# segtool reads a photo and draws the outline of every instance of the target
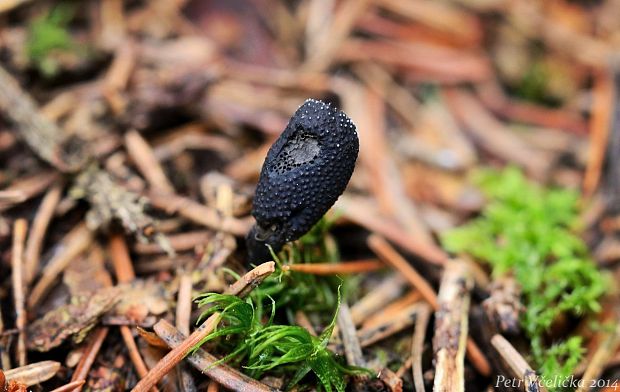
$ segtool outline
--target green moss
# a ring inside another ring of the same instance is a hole
[[[293,325],[274,325],[275,304],[272,300],[271,316],[265,321],[257,313],[255,304],[251,297],[245,300],[232,295],[208,293],[200,296],[197,300],[199,307],[210,307],[202,314],[203,318],[220,311],[220,321],[222,326],[205,338],[197,347],[215,338],[226,337],[224,343],[229,344],[228,354],[221,361],[235,360],[251,377],[259,378],[269,371],[282,375],[291,375],[288,388],[293,387],[311,371],[326,391],[345,392],[345,375],[371,375],[365,369],[349,367],[341,364],[327,346],[335,326],[338,309],[337,307],[329,324],[318,337],[313,336],[304,328]],[[338,291],[338,305],[341,299]]]
[[[340,258],[336,244],[328,232],[334,221],[324,217],[313,229],[299,240],[286,246],[278,255],[272,254],[277,266],[275,273],[270,276],[245,299],[229,295],[207,293],[197,297],[198,306],[206,309],[201,316],[201,320],[216,312],[220,313],[219,327],[195,347],[214,341],[216,351],[226,353],[222,360],[233,363],[254,378],[261,378],[266,372],[287,377],[289,388],[299,383],[308,373],[312,372],[324,390],[343,392],[346,386],[345,375],[363,374],[370,375],[368,371],[343,365],[327,346],[335,325],[344,280],[338,277],[317,276],[282,270],[283,264],[322,262],[337,262]],[[312,336],[307,330],[294,324],[294,314],[299,310],[315,315],[327,325],[319,337]],[[287,324],[277,324],[278,320]]]
[[[286,245],[278,255],[272,255],[278,267],[276,272],[270,276],[263,282],[258,290],[254,290],[251,295],[258,307],[257,312],[261,315],[265,314],[262,306],[270,297],[275,301],[277,310],[283,310],[286,314],[289,322],[293,324],[295,311],[302,310],[307,313],[314,313],[323,318],[324,323],[330,321],[324,316],[332,313],[337,305],[337,299],[336,292],[338,287],[342,287],[343,298],[347,299],[354,295],[357,285],[356,277],[318,276],[281,269],[283,265],[306,263],[333,263],[341,261],[337,244],[329,232],[336,218],[325,216],[306,234],[297,241]]]
[[[51,77],[57,73],[59,65],[53,54],[59,52],[73,52],[77,50],[77,46],[74,42],[68,29],[69,25],[73,18],[75,13],[75,9],[73,5],[68,3],[62,3],[55,7],[48,13],[37,18],[32,21],[28,29],[27,52],[30,60],[39,70],[44,76]]]
[[[568,377],[583,353],[580,337],[572,337],[565,341],[556,342],[550,346],[546,344],[545,335],[559,315],[565,313],[577,316],[600,310],[599,299],[606,289],[605,279],[590,258],[586,246],[578,235],[578,193],[564,189],[546,189],[527,181],[518,169],[511,168],[500,172],[484,172],[479,174],[476,180],[488,197],[488,203],[480,217],[441,236],[443,245],[452,252],[465,253],[490,264],[494,275],[513,273],[522,288],[524,305],[526,309],[521,319],[522,326],[531,341],[531,352],[535,364],[545,378]]]

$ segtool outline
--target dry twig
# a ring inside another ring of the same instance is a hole
[[[29,309],[33,309],[48,291],[51,287],[55,280],[59,275],[68,265],[72,260],[89,247],[93,239],[92,233],[84,225],[80,224],[68,233],[62,240],[62,250],[57,253],[47,264],[43,270],[41,277],[32,289],[27,302]]]
[[[363,328],[358,331],[358,336],[362,347],[367,347],[373,344],[407,328],[414,324],[420,310],[425,305],[421,303],[414,304],[404,309],[391,319],[387,319],[380,323],[367,327]]]
[[[362,324],[363,328],[368,328],[375,325],[380,324],[384,320],[389,319],[396,316],[404,309],[417,302],[421,299],[421,295],[416,291],[412,291],[399,299],[391,303],[386,305],[383,309],[373,314],[367,319]]]
[[[586,392],[590,390],[592,386],[597,384],[596,381],[600,379],[600,377],[608,365],[609,361],[620,346],[620,324],[616,323],[616,327],[605,339],[601,341],[599,346],[594,352],[582,377],[583,383],[577,390],[577,392]]]
[[[275,390],[259,382],[224,364],[213,365],[219,360],[202,349],[199,349],[186,357],[193,366],[223,386],[231,390],[245,392],[271,392]],[[160,320],[154,327],[157,334],[174,350],[184,344],[188,339],[170,324],[164,320]],[[136,386],[133,391],[139,391]]]
[[[52,392],[70,392],[82,387],[85,382],[85,380],[78,380],[76,381],[70,382],[67,384],[63,386],[57,388],[51,391]]]
[[[25,177],[21,177],[13,182],[10,187],[4,189],[3,192],[7,195],[18,195],[24,201],[33,197],[44,191],[60,177],[56,173],[50,172],[44,172]],[[0,199],[0,212],[10,208],[13,204],[9,202],[4,202]]]
[[[316,275],[327,275],[350,274],[375,271],[386,267],[383,262],[376,260],[361,260],[359,261],[351,261],[339,263],[322,263],[300,264],[295,264],[285,265],[281,268],[285,271],[292,271]]]
[[[395,274],[384,279],[382,283],[371,291],[357,302],[351,307],[351,315],[355,325],[360,325],[369,317],[384,307],[386,303],[388,303],[400,297],[405,288],[405,282],[403,278],[400,274]]]
[[[416,255],[429,262],[438,265],[445,263],[448,258],[447,254],[438,247],[416,239],[402,230],[391,222],[383,219],[373,213],[374,208],[368,205],[369,203],[356,198],[341,196],[336,205],[343,210],[345,216],[349,219],[373,232],[381,234],[412,254]]]
[[[433,289],[423,277],[394,249],[382,238],[376,235],[372,235],[368,240],[369,246],[375,253],[401,273],[420,293],[425,300],[432,306],[435,311],[439,309],[436,295]],[[488,361],[472,339],[468,337],[467,342],[467,353],[468,357],[476,369],[482,374],[488,376],[491,372],[491,367]]]
[[[465,263],[460,261],[454,261],[446,264],[440,287],[438,298],[438,308],[435,315],[435,333],[433,339],[433,348],[436,365],[433,392],[456,392],[465,390],[464,363],[468,330],[468,316],[470,301],[470,291],[473,287],[473,281]]]
[[[149,183],[151,188],[155,191],[161,193],[174,193],[174,188],[166,176],[163,169],[156,158],[152,149],[143,137],[137,131],[133,130],[125,134],[125,145],[132,160]]]
[[[109,331],[108,327],[101,327],[92,332],[89,342],[86,346],[78,364],[71,379],[71,382],[78,381],[85,381],[94,362]],[[82,387],[78,387],[76,392],[80,391]]]
[[[425,392],[425,387],[423,375],[422,360],[426,331],[429,321],[432,309],[428,306],[423,306],[419,311],[414,330],[412,342],[412,372],[414,384],[416,392]]]
[[[120,234],[114,234],[110,239],[109,248],[116,276],[119,283],[128,283],[134,280],[135,276],[131,262],[128,249],[124,239]],[[120,332],[125,343],[131,360],[139,377],[143,377],[149,372],[139,351],[129,326],[120,326]],[[157,388],[153,387],[150,392],[158,392]]]
[[[253,219],[242,219],[226,216],[222,216],[218,211],[183,196],[172,194],[160,194],[153,192],[149,192],[148,197],[151,204],[155,207],[163,210],[170,214],[178,214],[191,221],[205,226],[215,230],[219,230],[239,236],[243,236],[247,234],[252,224]]]
[[[491,343],[506,363],[513,374],[515,376],[524,381],[525,390],[535,392],[542,392],[547,390],[538,382],[536,374],[525,360],[519,353],[503,336],[497,334],[491,339]]]
[[[361,367],[365,366],[365,361],[363,357],[361,346],[356,333],[356,329],[351,316],[350,310],[347,304],[345,303],[340,306],[339,313],[337,317],[337,323],[344,347],[345,354],[348,365]]]
[[[35,216],[27,241],[25,251],[24,277],[26,286],[30,284],[36,275],[39,269],[39,265],[41,250],[48,226],[53,217],[55,209],[59,202],[62,191],[62,185],[55,185],[45,195]]]

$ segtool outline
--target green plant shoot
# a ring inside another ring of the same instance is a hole
[[[334,328],[340,301],[340,293],[338,289],[338,305],[330,323],[318,337],[313,336],[304,328],[291,325],[277,325],[273,323],[273,314],[275,310],[275,302],[272,302],[272,316],[266,321],[261,320],[255,312],[256,308],[251,297],[244,300],[235,296],[209,293],[198,297],[197,302],[200,307],[208,307],[201,317],[206,317],[216,312],[220,312],[220,320],[221,326],[204,339],[198,346],[220,337],[226,337],[226,343],[230,344],[229,353],[221,361],[234,360],[241,363],[250,376],[258,378],[268,371],[278,371],[293,375],[289,383],[289,388],[297,384],[310,372],[314,373],[325,391],[345,392],[345,374],[370,374],[364,369],[348,367],[339,363],[334,355],[327,347]]]

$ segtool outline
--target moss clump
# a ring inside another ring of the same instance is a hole
[[[476,180],[488,197],[488,203],[480,216],[465,225],[450,231],[442,236],[442,242],[449,251],[460,253],[465,253],[490,264],[495,276],[511,272],[522,287],[524,304],[527,309],[521,318],[521,325],[530,339],[533,361],[545,379],[569,377],[581,357],[583,350],[580,337],[571,337],[547,346],[545,335],[559,315],[565,313],[577,316],[600,310],[599,299],[606,289],[605,279],[588,256],[587,247],[577,234],[578,224],[578,193],[564,189],[546,189],[527,181],[518,169],[510,168],[500,172],[482,172]]]
[[[324,216],[310,231],[299,240],[288,245],[277,255],[272,252],[272,257],[277,266],[275,273],[270,276],[245,299],[230,295],[211,293],[202,294],[196,300],[198,306],[206,309],[201,316],[201,320],[216,312],[220,313],[219,327],[202,341],[197,347],[211,341],[215,342],[215,350],[226,354],[221,360],[233,363],[255,378],[260,378],[266,373],[287,377],[289,388],[295,386],[310,372],[314,374],[325,391],[345,392],[345,375],[371,375],[367,370],[343,365],[327,346],[333,331],[341,299],[341,287],[345,282],[338,277],[323,277],[282,270],[283,260],[286,264],[320,262],[338,262],[340,257],[337,246],[328,232],[333,222]],[[307,330],[293,324],[296,310],[302,310],[308,314],[314,314],[326,327],[319,337],[312,336]]]
[[[366,370],[342,365],[327,347],[335,325],[338,307],[330,322],[319,337],[312,336],[305,328],[292,325],[274,325],[275,302],[272,302],[271,316],[265,321],[256,313],[256,305],[251,297],[244,300],[232,295],[208,293],[200,296],[197,300],[199,307],[210,306],[201,316],[206,317],[216,312],[220,312],[221,327],[209,335],[200,345],[217,338],[224,337],[219,343],[228,345],[229,354],[221,361],[233,361],[240,365],[251,377],[260,378],[267,370],[279,375],[291,375],[288,387],[294,386],[312,370],[325,391],[345,392],[345,375],[353,375],[370,374]]]
[[[28,39],[26,45],[28,56],[32,64],[46,77],[52,77],[59,71],[59,62],[54,55],[56,53],[73,53],[79,50],[69,31],[69,23],[73,20],[75,13],[75,8],[73,4],[66,3],[62,3],[55,7],[48,13],[33,20],[28,29]]]

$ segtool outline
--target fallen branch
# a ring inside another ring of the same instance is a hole
[[[433,339],[433,348],[436,365],[433,392],[464,392],[464,361],[468,329],[468,314],[470,302],[470,292],[473,287],[473,281],[466,264],[460,261],[453,261],[446,265],[439,292],[438,301],[438,309],[435,314],[435,333]]]

